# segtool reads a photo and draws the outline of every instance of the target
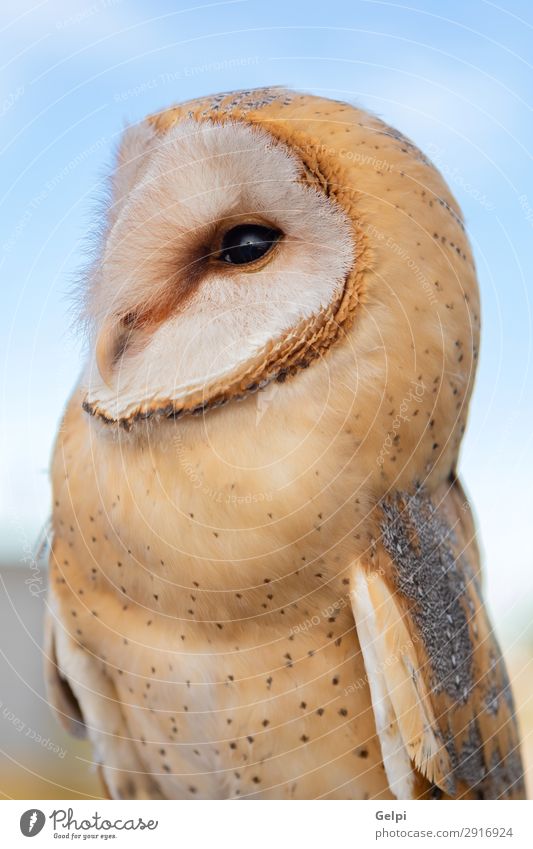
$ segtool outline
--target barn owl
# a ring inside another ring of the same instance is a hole
[[[217,95],[169,108],[126,130],[117,155],[101,242],[85,280],[82,310],[88,339],[86,363],[60,426],[52,465],[53,511],[46,655],[49,699],[64,725],[91,741],[108,796],[115,798],[379,799],[523,797],[524,791],[517,729],[508,675],[484,608],[474,521],[456,469],[478,354],[479,308],[475,269],[459,207],[436,169],[408,139],[372,115],[351,105],[276,88]]]

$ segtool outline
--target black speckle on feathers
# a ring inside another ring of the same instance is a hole
[[[410,612],[419,631],[431,665],[431,685],[436,693],[444,691],[454,699],[466,702],[472,687],[472,671],[473,651],[465,608],[467,591],[463,564],[456,560],[452,546],[454,539],[450,529],[423,490],[418,490],[412,495],[401,494],[383,504],[382,540],[385,548],[397,566],[392,575],[397,589],[410,603]]]

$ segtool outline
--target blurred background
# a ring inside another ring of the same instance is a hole
[[[122,126],[174,102],[224,90],[279,84],[353,102],[372,110],[412,138],[442,170],[463,209],[478,266],[483,306],[482,352],[460,470],[476,509],[484,554],[488,603],[509,665],[517,699],[528,766],[533,763],[533,623],[533,544],[531,530],[533,409],[531,291],[533,260],[533,171],[531,163],[533,68],[533,6],[527,1],[460,1],[331,0],[327,3],[245,0],[225,2],[110,0],[5,0],[0,4],[0,220],[0,363],[1,369],[0,528],[0,796],[6,798],[75,798],[101,794],[88,748],[65,736],[52,717],[43,694],[40,645],[47,578],[34,555],[36,542],[49,510],[48,466],[52,443],[64,403],[77,377],[83,353],[71,329],[74,285],[84,261],[87,233],[94,227],[106,175]]]

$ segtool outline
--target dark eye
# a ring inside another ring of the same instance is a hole
[[[222,261],[233,264],[245,264],[254,262],[266,254],[281,237],[281,232],[276,229],[254,224],[244,224],[235,227],[228,231],[224,236],[219,257]]]

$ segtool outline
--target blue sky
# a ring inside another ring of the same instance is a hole
[[[2,308],[0,315],[1,406],[0,561],[16,560],[32,543],[48,511],[47,467],[56,424],[80,367],[82,352],[71,330],[73,282],[81,267],[102,183],[122,126],[170,103],[217,91],[277,83],[355,102],[378,113],[412,138],[441,167],[464,211],[478,266],[483,306],[483,331],[480,369],[460,468],[476,507],[485,551],[489,600],[501,627],[518,637],[533,599],[533,544],[530,530],[533,474],[531,276],[533,265],[533,170],[531,164],[533,64],[533,8],[529,2],[382,2],[359,0],[313,3],[248,0],[214,3],[119,0],[65,0],[35,2],[3,0],[0,9],[0,176],[0,253]]]

